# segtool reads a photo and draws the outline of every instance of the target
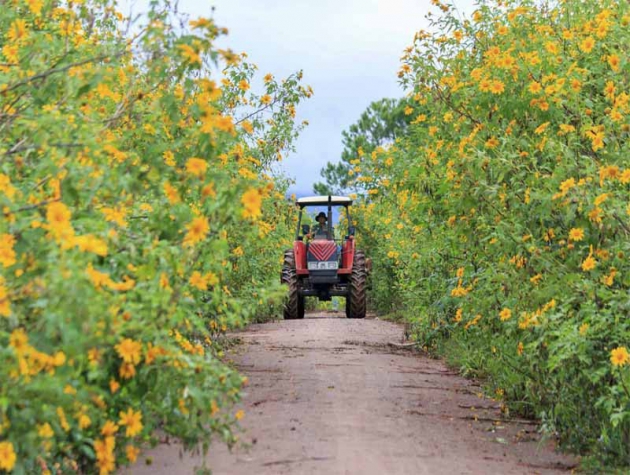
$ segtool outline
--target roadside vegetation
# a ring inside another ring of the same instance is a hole
[[[5,2],[0,10],[0,326],[0,473],[108,473],[137,459],[140,448],[166,435],[190,448],[207,449],[212,436],[233,443],[235,422],[244,415],[232,409],[246,380],[221,362],[221,335],[252,319],[277,314],[283,293],[277,278],[279,261],[268,258],[290,244],[295,213],[285,199],[286,180],[272,175],[269,168],[290,148],[302,125],[294,122],[296,105],[312,92],[300,84],[300,72],[280,81],[270,75],[254,78],[255,67],[233,51],[215,49],[215,40],[227,31],[208,19],[184,19],[169,2],[151,2],[150,13],[130,23],[109,0],[68,1],[20,0]]]
[[[418,32],[403,58],[399,77],[411,100],[404,110],[410,123],[394,142],[369,150],[358,146],[348,164],[346,189],[355,190],[363,200],[357,211],[360,240],[374,264],[372,301],[378,311],[405,316],[413,338],[425,349],[445,354],[467,374],[484,377],[496,397],[504,402],[504,410],[540,418],[547,433],[557,435],[565,448],[593,456],[591,462],[630,466],[630,326],[628,293],[630,289],[630,64],[626,50],[630,41],[630,8],[628,2],[587,0],[583,2],[481,1],[470,19],[463,18],[450,5],[434,1],[438,13],[430,16],[431,30]]]

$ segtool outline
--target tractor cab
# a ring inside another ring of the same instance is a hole
[[[346,313],[349,318],[364,318],[366,306],[365,292],[367,273],[364,253],[355,249],[355,229],[352,223],[350,209],[353,199],[342,196],[312,196],[298,199],[295,204],[299,207],[299,214],[293,249],[285,251],[281,281],[289,286],[289,295],[284,313],[285,319],[304,318],[304,297],[316,297],[320,300],[329,300],[334,296],[342,296],[346,298]],[[316,216],[317,224],[311,225],[313,211],[322,210]],[[338,226],[332,226],[335,219]]]
[[[304,245],[297,244],[298,255],[306,254],[306,269],[309,270],[310,282],[314,284],[335,283],[339,281],[338,273],[339,267],[343,268],[345,263],[343,257],[348,257],[348,246],[346,242],[350,240],[350,232],[354,233],[351,223],[350,211],[349,207],[352,203],[351,198],[335,196],[315,196],[298,199],[296,203],[300,208],[296,233],[296,242],[303,241]],[[334,234],[342,231],[342,225],[337,226],[336,231],[333,223],[335,218],[340,223],[341,213],[345,210],[345,221],[347,222],[348,232],[344,239]],[[308,211],[321,209],[323,207],[326,211],[320,211],[314,219],[318,222],[313,226],[304,222],[308,216]],[[321,294],[322,300],[330,300],[331,295]]]

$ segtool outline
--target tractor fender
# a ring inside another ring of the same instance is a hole
[[[303,270],[307,269],[306,246],[303,241],[295,241],[293,245],[293,249],[295,262],[295,266],[296,270]]]

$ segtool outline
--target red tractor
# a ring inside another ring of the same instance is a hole
[[[284,319],[300,319],[304,317],[305,307],[305,297],[312,296],[324,301],[330,301],[333,296],[343,296],[346,300],[346,317],[351,318],[364,318],[366,314],[366,294],[369,265],[363,252],[355,248],[355,229],[351,222],[350,209],[353,200],[348,197],[334,196],[314,196],[297,199],[296,204],[299,208],[299,216],[293,249],[285,251],[281,278],[281,282],[288,286],[288,296],[284,309]],[[347,223],[347,234],[341,239],[335,239],[334,229],[331,225],[333,216],[332,207],[345,208]],[[301,224],[304,209],[310,207],[327,207],[327,215],[323,212],[318,216],[321,220],[317,232],[312,232],[309,224]]]

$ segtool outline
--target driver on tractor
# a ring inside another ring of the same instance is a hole
[[[319,223],[305,236],[309,239],[315,238],[326,239],[328,231],[327,221],[327,217],[324,212],[320,212],[316,217],[316,221]],[[331,233],[332,235],[332,228]]]

